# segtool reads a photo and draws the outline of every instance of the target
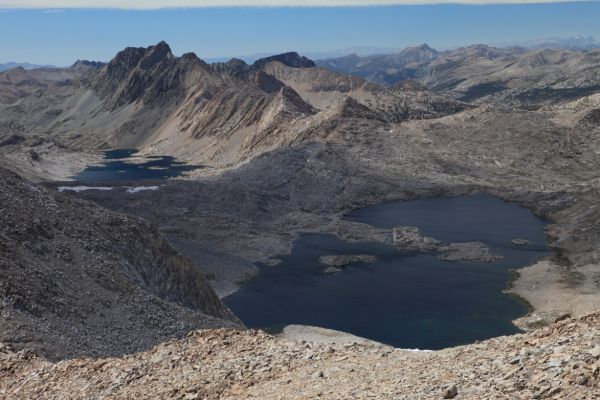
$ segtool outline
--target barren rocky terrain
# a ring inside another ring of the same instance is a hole
[[[242,325],[218,299],[197,267],[177,253],[148,222],[129,216],[113,213],[87,202],[69,198],[30,183],[0,168],[0,293],[2,300],[0,341],[16,348],[32,348],[51,358],[121,354],[145,349],[166,339],[183,335],[192,329],[204,327],[233,327]]]
[[[600,348],[599,314],[592,314],[581,318],[562,321],[554,326],[523,335],[497,338],[476,344],[433,352],[413,352],[374,344],[332,343],[314,343],[273,337],[262,332],[230,330],[207,330],[192,332],[184,339],[162,343],[149,351],[116,358],[69,360],[53,364],[26,351],[16,352],[4,347],[0,353],[0,395],[14,399],[46,398],[183,399],[411,399],[594,399],[599,396]]]
[[[600,131],[597,52],[495,49],[479,45],[440,54],[427,48],[408,49],[409,67],[418,66],[420,73],[392,87],[321,67],[293,52],[247,64],[239,60],[208,65],[193,54],[176,57],[164,41],[149,48],[126,48],[105,66],[94,65],[64,80],[19,87],[23,71],[0,72],[0,141],[0,165],[42,185],[37,185],[2,169],[0,242],[3,294],[0,393],[8,398],[316,398],[594,398],[598,396],[598,314],[584,315],[600,310],[599,261]],[[294,239],[303,232],[330,233],[344,240],[394,242],[407,249],[461,250],[455,258],[495,256],[475,242],[458,247],[425,237],[407,227],[387,231],[341,219],[345,213],[360,206],[425,197],[452,196],[480,191],[522,204],[551,221],[545,233],[554,255],[518,271],[508,291],[530,302],[532,312],[515,323],[530,333],[429,353],[403,351],[364,343],[356,345],[306,343],[245,330],[219,301],[258,272],[256,263],[277,264],[277,257],[289,253]],[[55,193],[74,173],[100,160],[102,149],[137,148],[142,156],[169,155],[203,166],[179,179],[157,182],[158,190],[129,193],[123,188],[116,190]],[[198,328],[229,328],[197,331],[184,339],[164,342]],[[56,362],[48,359],[91,357]]]

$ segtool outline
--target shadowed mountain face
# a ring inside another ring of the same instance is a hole
[[[566,49],[553,49],[545,48],[528,50],[518,47],[500,49],[483,45],[476,45],[450,51],[438,52],[424,45],[394,54],[364,57],[352,55],[346,57],[318,61],[317,65],[344,73],[359,76],[371,81],[392,86],[409,79],[415,79],[421,82],[432,91],[446,94],[461,101],[478,103],[489,102],[500,102],[506,105],[527,106],[537,106],[561,102],[592,94],[600,88],[600,80],[596,72],[600,65],[600,50],[581,51]]]
[[[308,68],[316,66],[314,62],[306,57],[301,56],[295,52],[289,52],[285,53],[260,59],[256,61],[253,65],[255,68],[259,68],[269,63],[274,61],[279,62],[290,67],[299,68]]]
[[[219,300],[195,265],[175,252],[150,224],[137,218],[111,212],[87,202],[69,198],[28,182],[0,168],[0,291],[3,301],[0,323],[0,341],[19,347],[34,347],[53,357],[60,357],[112,355],[145,349],[170,337],[183,335],[195,327],[239,326],[237,320]]]

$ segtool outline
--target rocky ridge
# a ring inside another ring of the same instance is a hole
[[[280,339],[258,331],[208,330],[192,332],[185,339],[165,342],[148,351],[117,358],[67,360],[53,364],[26,351],[14,352],[5,346],[0,352],[0,395],[14,399],[26,399],[37,397],[82,399],[101,396],[113,399],[145,398],[150,399],[304,399],[308,398],[343,399],[393,398],[398,399],[439,399],[446,398],[469,399],[593,399],[600,396],[600,314],[593,314],[575,319],[567,319],[552,326],[530,333],[492,339],[480,343],[432,352],[418,352],[361,343],[328,344]]]

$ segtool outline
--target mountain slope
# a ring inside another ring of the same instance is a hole
[[[37,348],[52,358],[113,355],[145,349],[163,340],[185,334],[191,329],[204,327],[239,326],[237,320],[219,300],[195,265],[175,252],[149,223],[136,218],[111,212],[87,202],[66,197],[31,184],[16,175],[0,169],[0,295],[3,300],[0,318],[0,340],[13,346]]]

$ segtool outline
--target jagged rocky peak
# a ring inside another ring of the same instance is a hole
[[[117,53],[115,57],[106,65],[107,72],[118,68],[130,69],[135,67],[143,56],[146,50],[145,48],[141,47],[127,47]]]
[[[131,70],[139,65],[143,69],[149,68],[165,58],[173,58],[169,45],[166,42],[162,41],[157,44],[146,48],[140,47],[128,47],[120,51],[106,66],[106,71],[110,76],[114,72],[122,72]]]
[[[96,61],[82,60],[78,60],[70,67],[75,69],[80,68],[86,68],[95,69],[103,67],[107,63]]]
[[[288,52],[285,53],[268,57],[257,60],[253,65],[253,67],[258,68],[262,67],[264,65],[274,61],[279,62],[290,67],[297,68],[306,68],[315,67],[316,65],[313,61],[306,57],[300,55],[296,52]]]
[[[157,44],[153,46],[147,48],[146,51],[139,64],[140,68],[144,69],[148,69],[154,66],[162,61],[166,59],[170,59],[174,57],[169,46],[166,42],[162,41]]]
[[[173,103],[185,94],[186,87],[200,75],[208,71],[208,66],[194,54],[190,53],[178,58],[173,55],[169,46],[166,42],[162,41],[155,45],[145,48],[127,48],[117,54],[92,80],[91,87],[106,101],[106,105],[110,110],[140,100],[147,104],[164,106],[168,103]]]

